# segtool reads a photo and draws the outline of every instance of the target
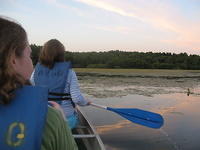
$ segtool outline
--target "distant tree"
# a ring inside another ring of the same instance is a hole
[[[36,65],[36,64],[38,61],[40,50],[42,47],[43,46],[38,46],[34,44],[31,44],[30,46],[32,50],[32,52],[31,57],[34,65]]]
[[[152,69],[200,69],[200,56],[196,55],[189,55],[186,53],[175,54],[169,53],[161,53],[145,52],[147,53],[141,52],[127,52],[116,50],[109,50],[111,51],[103,52],[72,52],[66,51],[65,53],[65,57],[66,61],[71,61],[73,65],[73,67],[86,68],[131,68]],[[40,50],[43,46],[38,46],[34,44],[31,45],[32,51],[32,57],[34,65],[37,63]]]

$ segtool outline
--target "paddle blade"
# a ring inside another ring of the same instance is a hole
[[[136,123],[147,127],[156,128],[154,129],[159,128],[163,125],[164,122],[163,117],[159,114],[152,112],[142,110],[133,108],[113,108],[107,107],[107,110],[109,110],[116,113],[134,123]]]

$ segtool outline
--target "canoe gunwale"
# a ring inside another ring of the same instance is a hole
[[[99,135],[96,131],[92,124],[91,124],[89,120],[85,114],[80,108],[81,107],[77,107],[77,111],[79,119],[80,125],[77,126],[77,128],[75,128],[76,132],[78,132],[78,134],[73,134],[73,135],[75,139],[75,140],[80,139],[82,140],[87,150],[105,150],[105,149],[104,145]]]

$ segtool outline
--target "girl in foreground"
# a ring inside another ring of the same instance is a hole
[[[0,120],[1,124],[0,131],[0,149],[5,150],[15,149],[16,150],[63,150],[77,150],[77,147],[71,133],[59,111],[51,107],[47,107],[48,91],[46,88],[30,86],[29,79],[33,70],[32,61],[30,57],[31,53],[31,50],[28,43],[27,35],[24,29],[18,24],[8,19],[0,17]]]

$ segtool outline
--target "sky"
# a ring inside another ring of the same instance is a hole
[[[29,42],[32,44],[42,45],[47,41],[53,38],[61,41],[65,46],[67,51],[81,52],[94,51],[98,52],[101,51],[118,50],[125,51],[154,52],[160,52],[181,53],[185,52],[189,54],[195,54],[200,55],[200,0],[0,0],[0,15],[10,17],[14,19],[24,27],[28,34]]]

